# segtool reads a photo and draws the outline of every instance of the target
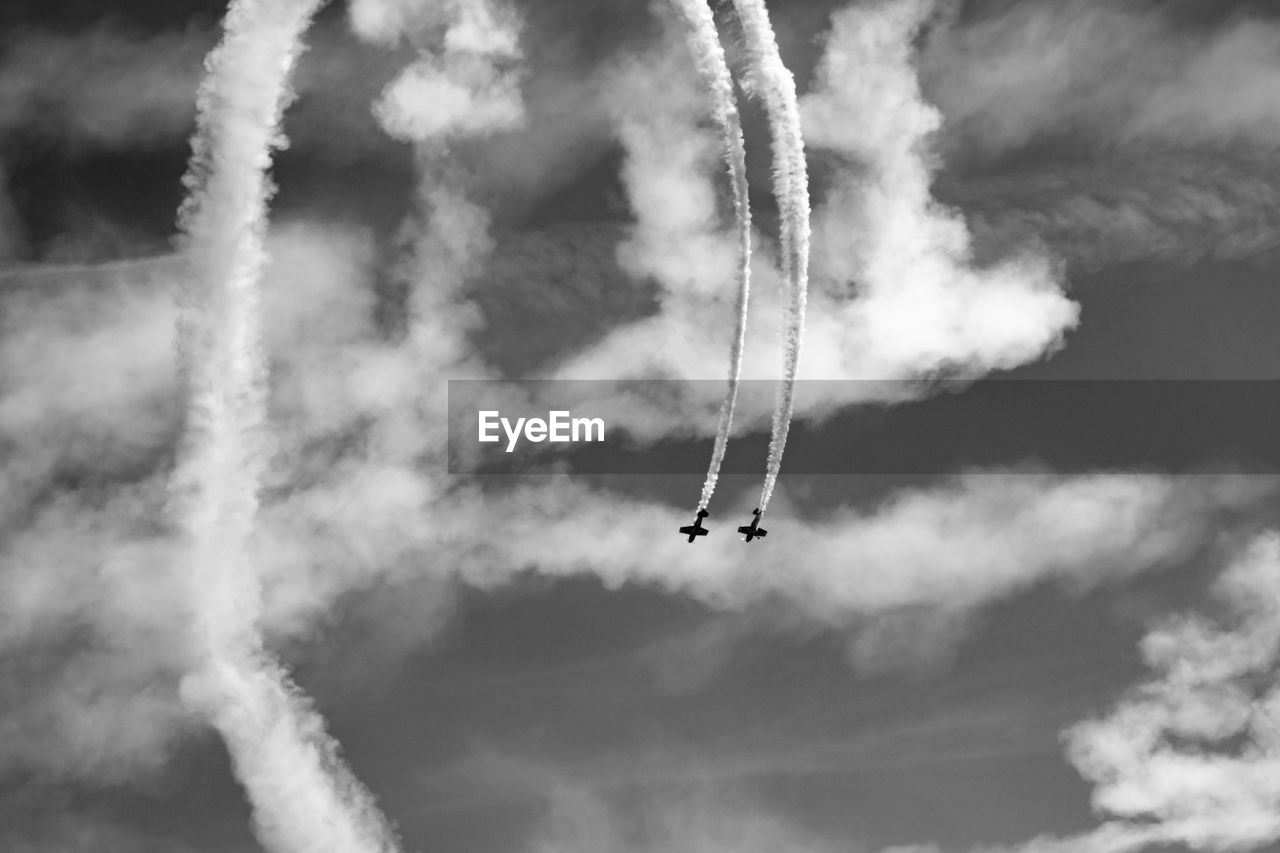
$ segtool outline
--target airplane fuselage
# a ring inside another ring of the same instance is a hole
[[[767,530],[759,528],[759,524],[761,516],[761,510],[757,508],[753,511],[755,517],[749,525],[742,526],[738,528],[738,532],[745,535],[744,541],[750,542],[757,538],[762,538],[767,536]]]
[[[702,527],[702,519],[709,515],[708,510],[702,509],[698,511],[694,524],[685,526],[679,528],[680,534],[687,534],[689,543],[693,543],[698,536],[707,536],[708,530]]]

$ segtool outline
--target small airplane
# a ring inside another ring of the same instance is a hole
[[[709,515],[708,511],[704,509],[699,509],[694,524],[678,528],[681,534],[688,534],[688,543],[693,543],[698,536],[706,536],[708,532],[702,525],[702,519]]]
[[[767,530],[758,527],[761,519],[761,510],[758,508],[753,511],[755,516],[753,520],[749,525],[741,526],[737,529],[739,533],[745,534],[745,541],[749,542],[756,538],[762,538],[767,536]]]

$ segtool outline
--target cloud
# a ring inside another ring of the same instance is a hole
[[[386,44],[393,44],[410,34],[423,32],[446,23],[448,12],[458,5],[456,1],[449,7],[425,0],[353,0],[348,7],[349,20],[352,28],[361,38]]]
[[[768,851],[787,851],[791,853],[829,853],[850,848],[818,837],[778,816],[769,814],[741,795],[696,788],[622,799],[604,797],[588,788],[563,779],[550,788],[549,807],[532,841],[524,848],[527,853],[651,853],[678,849],[690,853],[764,853]]]
[[[828,317],[843,337],[839,361],[847,374],[885,378],[953,370],[973,376],[1033,360],[1061,346],[1062,335],[1076,324],[1078,308],[1062,294],[1051,262],[1026,250],[989,268],[974,267],[970,239],[962,216],[937,204],[929,194],[935,168],[927,146],[929,137],[942,121],[937,111],[921,99],[911,39],[933,4],[915,0],[847,8],[835,15],[814,87],[801,103],[809,148],[833,153],[841,163],[815,216],[814,280],[826,305],[813,313]]]
[[[1093,805],[1104,821],[1095,830],[1066,837],[1041,836],[1022,844],[976,849],[1024,853],[1121,853],[1159,846],[1183,846],[1195,850],[1251,850],[1280,839],[1280,788],[1275,783],[1280,755],[1280,688],[1274,679],[1280,640],[1280,533],[1266,532],[1250,543],[1214,584],[1202,612],[1165,618],[1142,639],[1141,654],[1152,674],[1126,691],[1109,711],[1072,725],[1064,734],[1068,758],[1094,787]],[[757,841],[772,849],[825,849],[823,842],[774,817],[762,805],[727,796],[728,782],[749,776],[753,760],[699,755],[684,761],[628,759],[571,776],[531,762],[489,761],[489,773],[499,767],[524,770],[507,779],[529,779],[531,790],[550,791],[548,812],[529,850],[753,849]],[[909,741],[958,731],[951,715],[942,729],[931,734],[929,726],[906,726],[898,735]],[[774,773],[807,765],[803,748],[794,755],[774,755],[766,762]],[[831,756],[854,744],[825,744],[817,766],[837,766]],[[885,851],[939,851],[936,845],[889,848]],[[870,744],[896,735],[879,731],[864,738]],[[484,762],[472,765],[471,772],[485,769]],[[1008,725],[989,718],[985,725]],[[667,799],[674,785],[680,794]]]
[[[0,558],[0,585],[4,628],[0,636],[0,659],[13,678],[5,678],[2,694],[6,710],[0,725],[4,733],[0,769],[24,768],[51,777],[123,782],[157,770],[189,725],[176,695],[176,677],[186,662],[180,585],[169,569],[175,552],[150,520],[162,494],[162,483],[154,481],[133,488],[118,484],[107,498],[67,494],[28,513],[24,530],[11,534]]]
[[[1111,4],[1089,0],[1009,4],[997,14],[934,28],[921,54],[921,77],[926,94],[947,115],[946,144],[971,156],[996,156],[1048,138],[1074,138],[1096,147],[1158,142],[1175,148],[1247,143],[1271,149],[1280,129],[1280,58],[1280,27],[1273,19],[1238,13],[1220,25],[1179,24],[1168,11],[1152,3]]]
[[[807,544],[803,561],[772,548],[744,553],[733,536],[712,537],[693,549],[675,535],[652,537],[676,523],[667,505],[566,483],[476,491],[414,457],[415,448],[439,447],[445,420],[433,391],[420,398],[423,372],[449,371],[465,341],[426,351],[386,338],[373,321],[378,261],[370,231],[283,222],[271,232],[264,292],[266,342],[273,370],[272,422],[278,432],[254,552],[263,576],[263,628],[274,644],[304,656],[315,632],[345,612],[351,596],[400,589],[396,602],[435,601],[411,626],[396,625],[384,648],[396,655],[428,639],[450,615],[448,591],[456,583],[485,588],[505,585],[531,568],[553,578],[595,573],[610,585],[639,582],[731,612],[780,598],[812,624],[847,635],[852,665],[863,671],[937,663],[934,645],[908,630],[944,626],[958,640],[981,608],[1048,581],[1083,590],[1117,582],[1178,559],[1200,544],[1224,509],[1255,507],[1271,487],[1252,480],[1111,475],[1060,477],[1044,473],[990,472],[892,495],[876,508],[829,510],[810,520],[783,507],[776,514],[783,533]],[[15,725],[9,765],[45,767],[49,773],[116,779],[157,767],[186,732],[174,680],[187,654],[169,614],[186,593],[162,582],[172,545],[157,522],[178,422],[172,342],[172,266],[159,262],[33,272],[6,287],[1,440],[20,447],[21,490],[6,490],[5,524],[12,537],[0,560],[6,614],[3,648],[37,668]],[[422,322],[447,331],[457,320],[447,299]],[[673,673],[673,689],[705,676]],[[493,518],[504,518],[504,538],[490,536]],[[77,700],[87,688],[102,699],[96,705]]]
[[[693,853],[754,853],[758,851],[787,851],[791,853],[825,853],[851,849],[847,844],[837,845],[771,811],[740,787],[722,779],[668,778],[656,785],[633,779],[624,771],[621,779],[600,780],[594,774],[568,770],[549,763],[480,749],[446,778],[452,794],[471,786],[482,788],[489,796],[516,797],[536,803],[537,815],[530,829],[531,837],[518,848],[525,853],[650,853],[677,850]]]
[[[975,237],[984,261],[1018,255],[1032,237],[1087,267],[1143,257],[1186,259],[1177,243],[1212,244],[1221,257],[1253,253],[1271,231],[1274,122],[1274,45],[1280,30],[1271,19],[1235,15],[1224,23],[1190,26],[1150,4],[1120,6],[1077,0],[1065,3],[1022,2],[973,20],[931,25],[919,55],[923,96],[946,117],[934,140],[946,163],[938,196],[976,212]],[[190,135],[201,60],[217,33],[196,27],[145,35],[104,23],[72,35],[26,30],[12,35],[0,60],[0,125],[20,138],[55,139],[75,150],[175,146]],[[522,47],[532,60],[521,81],[526,124],[517,134],[468,147],[467,157],[483,161],[483,183],[501,196],[504,215],[517,216],[544,195],[577,177],[608,145],[609,61],[586,55],[571,16],[559,6],[521,9],[533,24]],[[373,43],[363,46],[331,20],[318,26],[297,74],[300,100],[287,121],[294,148],[336,163],[376,155],[381,163],[402,163],[403,154],[380,130],[369,107],[413,58],[407,32],[424,32],[444,21],[435,3],[365,2],[350,9],[357,31]],[[452,121],[513,121],[509,73],[455,63],[449,70],[427,62],[400,77],[399,101],[426,85],[459,96]],[[837,341],[809,351],[804,361],[825,371],[841,365]],[[1021,168],[1003,160],[1030,147],[1036,160],[1058,159],[1020,182]],[[418,112],[399,132],[421,135],[446,116]],[[1070,176],[1076,191],[1045,189],[1059,168]],[[623,41],[627,51],[651,38],[652,32],[635,26]],[[779,27],[816,14],[806,9],[779,13]],[[8,255],[22,253],[21,228],[10,226]],[[687,97],[697,87],[687,76],[671,88],[673,97]],[[442,86],[446,69],[454,80],[474,76],[468,86]],[[764,151],[763,135],[752,146]]]
[[[1198,849],[1249,849],[1280,839],[1280,789],[1275,782],[1280,760],[1280,688],[1273,677],[1280,646],[1280,534],[1268,533],[1256,540],[1216,582],[1213,589],[1214,608],[1203,615],[1187,615],[1166,620],[1142,639],[1141,654],[1153,675],[1129,690],[1109,713],[1073,726],[1065,735],[1068,758],[1093,785],[1095,810],[1114,820],[1132,822],[1131,832]]]
[[[720,205],[724,181],[720,166],[722,151],[716,134],[702,124],[713,108],[709,93],[702,87],[678,21],[668,8],[654,5],[667,13],[660,15],[665,37],[654,50],[621,60],[610,73],[611,111],[617,135],[625,154],[621,172],[635,220],[628,237],[617,247],[620,266],[638,280],[651,279],[658,283],[675,311],[700,298],[735,298],[733,285],[738,258],[737,241],[724,231]],[[696,78],[691,84],[672,85],[671,81],[692,75]]]
[[[804,561],[770,548],[744,552],[735,537],[710,537],[695,550],[677,536],[654,539],[646,532],[670,523],[669,509],[620,499],[604,503],[596,494],[571,487],[527,489],[485,497],[485,512],[508,518],[510,538],[465,546],[472,559],[455,567],[465,579],[481,587],[504,581],[496,566],[527,566],[552,575],[591,571],[611,586],[638,581],[731,610],[773,595],[795,602],[811,619],[832,626],[848,626],[871,614],[892,614],[901,608],[926,607],[945,613],[966,613],[1045,581],[1057,581],[1072,589],[1090,589],[1168,562],[1199,546],[1211,522],[1201,514],[1211,506],[1248,505],[1260,484],[1200,477],[1172,478],[1118,474],[1067,477],[1023,472],[985,472],[962,477],[942,488],[899,491],[872,511],[838,510],[819,520],[779,519],[789,535],[807,543]],[[452,518],[458,548],[470,541],[464,513]],[[589,538],[578,534],[583,527],[604,532]]]
[[[205,30],[168,31],[145,37],[102,26],[73,36],[34,31],[16,31],[5,40],[0,76],[0,129],[10,133],[20,130],[77,141],[87,146],[140,146],[155,145],[189,133],[195,119],[195,95],[204,56],[216,41],[216,33]]]
[[[173,330],[176,314],[170,295],[181,269],[173,257],[95,267],[46,267],[8,275],[5,282],[0,357],[0,442],[16,452],[4,453],[5,488],[0,506],[4,627],[0,632],[0,658],[22,678],[6,682],[5,744],[0,767],[30,767],[57,777],[123,781],[157,770],[191,727],[177,693],[177,678],[189,663],[182,603],[188,594],[170,570],[176,547],[162,521],[166,492],[164,481],[179,423]],[[335,410],[347,391],[325,365],[351,360],[341,346],[369,333],[370,237],[364,232],[285,225],[271,240],[274,261],[268,272],[269,343],[281,354],[276,403],[288,412],[280,419],[298,443],[340,436],[354,417]],[[307,476],[305,464],[288,476]]]
[[[1092,805],[1104,822],[1093,830],[1066,837],[1040,836],[1022,844],[977,849],[1007,853],[1124,853],[1157,847],[1185,847],[1193,850],[1240,851],[1260,848],[1280,839],[1280,787],[1276,783],[1280,752],[1280,688],[1274,674],[1280,651],[1280,535],[1268,530],[1251,541],[1214,583],[1200,612],[1165,618],[1142,638],[1140,653],[1151,674],[1125,692],[1110,710],[1070,726],[1063,734],[1068,759],[1093,787]],[[939,852],[937,844],[904,849]]]
[[[1114,154],[1088,165],[1054,163],[1002,177],[960,178],[947,181],[943,192],[964,209],[978,245],[987,253],[1008,251],[1010,247],[1039,241],[1070,261],[1074,269],[1087,271],[1118,263],[1141,261],[1191,263],[1207,259],[1227,260],[1271,255],[1280,244],[1280,183],[1272,177],[1280,171],[1280,161],[1271,155],[1251,155],[1239,152],[1183,153],[1157,149]]]
[[[359,36],[375,42],[393,42],[400,38],[419,38],[433,26],[445,30],[439,44],[422,53],[417,60],[388,84],[374,110],[380,124],[391,136],[424,145],[520,128],[526,119],[520,90],[522,53],[519,40],[520,23],[511,6],[486,0],[456,0],[435,13],[427,13],[425,4],[365,0],[352,5],[349,19]]]
[[[96,481],[102,487],[134,477],[173,441],[177,404],[172,395],[176,371],[172,360],[174,309],[160,296],[160,289],[176,280],[177,264],[164,260],[121,265],[93,274],[81,268],[42,269],[8,278],[17,284],[1,291],[4,305],[0,327],[0,379],[5,390],[0,400],[0,435],[11,450],[0,463],[7,486],[0,498],[0,525],[19,527],[31,501],[37,500],[58,477]]]
[[[919,4],[879,5],[871,9],[851,8],[837,15],[814,87],[801,103],[809,150],[835,153],[839,164],[814,215],[813,288],[801,376],[807,378],[898,378],[951,370],[971,376],[1032,361],[1057,348],[1077,319],[1077,308],[1061,292],[1053,264],[1027,246],[995,266],[976,268],[964,219],[936,204],[929,191],[934,169],[925,142],[941,119],[919,96],[910,43],[926,7]],[[682,86],[667,85],[663,98],[646,102],[645,127],[662,122],[663,158],[645,154],[656,147],[623,121],[618,134],[628,154],[626,177],[641,242],[628,242],[623,265],[634,274],[647,271],[662,287],[660,313],[620,328],[594,347],[563,364],[556,375],[578,378],[629,375],[706,378],[707,365],[718,365],[728,339],[706,329],[732,330],[731,243],[723,222],[712,219],[713,146],[692,109],[708,109],[691,73],[664,77],[691,81]],[[781,331],[777,324],[778,278],[766,249],[758,254],[752,277],[758,282],[744,375],[772,377],[777,369],[770,354]],[[682,264],[685,253],[649,236],[671,233],[671,223],[681,223],[685,246],[707,241],[715,249],[700,254],[715,263]],[[627,104],[634,77],[624,67],[617,77],[618,103]],[[683,189],[678,194],[663,190],[676,180]],[[671,48],[677,61],[689,61]],[[649,57],[647,66],[664,64]]]
[[[421,60],[395,80],[384,93],[378,108],[380,121],[391,135],[407,140],[449,136],[455,134],[468,135],[497,128],[516,128],[523,121],[523,109],[512,76],[497,69],[491,64],[451,56]],[[420,109],[422,104],[431,104],[431,109]]]
[[[730,612],[781,599],[815,625],[844,635],[857,670],[943,665],[938,646],[957,644],[982,608],[1048,582],[1076,591],[1115,584],[1185,557],[1209,538],[1224,509],[1255,507],[1271,489],[1242,479],[1166,478],[1115,473],[1078,477],[1010,471],[967,474],[933,489],[903,490],[870,509],[835,508],[810,519],[782,508],[774,523],[805,546],[803,553],[743,549],[731,536],[712,537],[693,549],[674,535],[670,506],[563,483],[483,492],[447,479],[438,466],[444,420],[437,377],[481,365],[467,335],[482,319],[465,300],[467,276],[484,277],[484,260],[496,239],[466,173],[426,160],[423,227],[408,230],[414,254],[404,273],[417,328],[403,339],[377,326],[375,281],[384,271],[371,231],[281,223],[273,230],[265,296],[267,343],[274,367],[271,422],[279,429],[255,551],[264,573],[264,628],[277,644],[302,644],[358,594],[413,587],[398,607],[456,584],[495,588],[531,570],[556,578],[593,573],[612,586],[638,582]],[[4,720],[4,767],[118,781],[156,768],[187,731],[176,685],[188,654],[173,604],[185,598],[168,573],[172,544],[157,524],[177,424],[172,347],[171,272],[141,264],[107,273],[68,269],[56,287],[25,275],[2,291],[0,442],[21,452],[6,456],[5,544],[0,556],[0,654],[28,665]],[[931,201],[925,139],[936,118],[918,98],[908,45],[918,8],[866,24],[856,10],[838,18],[828,56],[880,59],[864,79],[830,72],[809,100],[816,144],[846,161],[824,214],[823,284],[805,352],[813,372],[839,374],[1011,366],[1050,350],[1075,317],[1044,260],[1019,258],[983,268],[971,262],[963,222]],[[719,267],[685,255],[684,230],[697,230],[702,249],[728,243],[713,187],[715,145],[702,142],[697,98],[684,75],[669,75],[660,111],[638,101],[655,92],[657,72],[683,67],[670,34],[640,62],[612,64],[598,93],[630,95],[611,117],[626,150],[637,220],[619,262],[658,285],[661,313],[618,331],[585,355],[568,341],[562,355],[602,358],[608,371],[689,373],[723,360],[733,288],[716,286]],[[709,850],[749,841],[696,815],[656,820],[646,850],[688,835]],[[664,671],[670,690],[694,689],[734,638],[709,636],[701,666]],[[429,636],[449,616],[447,600],[413,626],[393,625],[388,654],[398,654]],[[777,275],[763,252],[756,274],[777,315]],[[481,127],[405,123],[423,141]],[[508,270],[512,281],[536,280],[549,266],[530,251],[528,279]],[[754,836],[784,843],[772,824],[747,822]],[[584,838],[629,849],[610,829]],[[751,340],[776,342],[777,328],[753,328]],[[482,94],[494,77],[462,73]],[[505,539],[492,536],[493,518],[503,518]],[[904,199],[889,197],[901,177]],[[771,365],[775,350],[755,347]]]
[[[938,145],[955,166],[944,179],[944,195],[968,213],[982,251],[995,254],[1037,239],[1085,270],[1144,258],[1187,263],[1208,255],[1226,258],[1249,256],[1274,249],[1277,135],[1280,27],[1273,19],[1240,12],[1217,22],[1181,22],[1163,5],[1074,1],[1017,3],[967,21],[935,21],[920,53],[921,87],[946,118],[937,134]]]
[[[734,330],[738,251],[717,135],[709,121],[714,105],[699,76],[680,23],[666,3],[650,6],[660,30],[657,39],[613,57],[600,73],[598,85],[613,134],[623,153],[621,175],[633,219],[616,248],[618,266],[631,280],[624,286],[654,288],[656,314],[612,326],[605,336],[577,352],[563,352],[546,373],[560,377],[599,378],[670,376],[685,378],[722,378],[707,371],[722,371]],[[780,330],[780,277],[766,258],[764,247],[751,267],[755,288],[744,356],[744,375],[776,376]]]

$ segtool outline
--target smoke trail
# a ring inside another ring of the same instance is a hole
[[[172,510],[185,535],[194,625],[193,672],[181,685],[185,703],[208,718],[224,736],[238,776],[252,803],[256,833],[266,848],[283,853],[326,850],[389,851],[396,845],[368,795],[342,766],[321,721],[264,648],[258,626],[260,585],[248,558],[264,458],[265,368],[260,351],[257,290],[265,258],[263,243],[267,203],[273,188],[266,174],[273,148],[284,147],[279,124],[292,95],[287,80],[300,52],[302,35],[323,0],[235,0],[227,13],[224,38],[205,63],[209,73],[199,91],[197,128],[185,184],[190,193],[179,214],[190,278],[179,322],[179,348],[190,397],[186,432],[171,486]]]
[[[769,120],[774,151],[774,193],[780,208],[780,253],[789,294],[784,355],[783,380],[778,393],[772,424],[772,433],[760,503],[760,512],[766,511],[778,477],[794,407],[794,390],[805,317],[810,234],[808,180],[798,101],[793,77],[782,61],[772,27],[763,0],[733,0],[742,28],[752,65],[751,82],[762,98]]]
[[[730,175],[736,227],[738,231],[740,259],[736,308],[736,326],[730,352],[728,384],[720,411],[715,443],[698,506],[699,511],[707,507],[715,490],[730,434],[739,387],[750,292],[751,220],[745,158],[745,145],[730,72],[710,8],[704,0],[672,0],[687,28],[688,40],[701,76],[713,99],[713,115],[720,132],[724,156]]]

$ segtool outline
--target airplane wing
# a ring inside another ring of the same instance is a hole
[[[679,533],[688,535],[695,532],[695,528],[692,526],[684,526],[679,528]]]
[[[746,526],[742,526],[738,528],[738,532],[742,534],[747,534],[751,532],[751,526],[750,525]]]

